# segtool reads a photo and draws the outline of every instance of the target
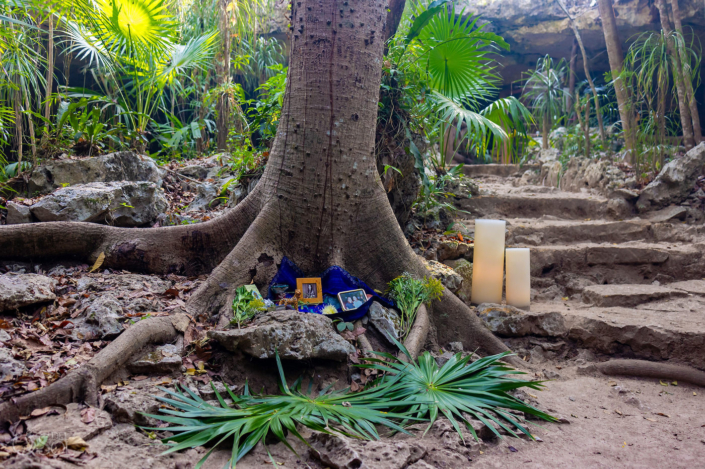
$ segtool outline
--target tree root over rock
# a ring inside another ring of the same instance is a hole
[[[189,317],[184,314],[176,314],[168,317],[153,317],[134,324],[88,362],[47,387],[40,390],[0,404],[0,423],[14,422],[21,416],[30,414],[32,410],[55,405],[63,405],[82,401],[94,406],[99,406],[100,384],[122,366],[137,352],[147,345],[154,343],[163,343],[173,341],[179,332],[184,332],[189,323]]]
[[[690,367],[679,365],[641,360],[621,359],[617,359],[597,364],[596,367],[603,374],[611,376],[619,375],[649,378],[666,379],[671,379],[694,384],[705,388],[705,372]]]

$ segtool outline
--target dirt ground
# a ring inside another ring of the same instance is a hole
[[[560,369],[553,363],[544,363],[544,370],[554,369],[561,376],[547,383],[544,392],[534,392],[538,406],[569,423],[549,424],[537,422],[532,431],[540,441],[506,437],[502,440],[463,444],[445,421],[438,422],[426,436],[421,437],[424,428],[421,424],[412,428],[416,436],[399,435],[383,439],[382,443],[363,443],[357,446],[362,465],[351,464],[344,458],[332,456],[329,465],[299,441],[291,441],[299,455],[292,454],[281,443],[268,447],[278,467],[322,469],[327,467],[364,468],[460,469],[465,467],[488,468],[551,468],[582,467],[608,468],[623,467],[698,467],[705,456],[705,396],[702,389],[685,384],[662,381],[585,375],[585,367],[563,362]],[[87,442],[91,460],[70,459],[71,452],[61,458],[49,459],[39,454],[25,453],[6,460],[3,467],[14,468],[64,468],[75,467],[116,468],[185,469],[194,467],[207,449],[199,448],[168,456],[159,456],[165,447],[128,424],[115,424]],[[250,469],[272,466],[266,450],[259,446],[238,464],[239,468]],[[390,452],[404,451],[401,445],[415,447],[417,458],[410,464],[402,464],[385,456]],[[229,456],[229,447],[215,451],[203,468],[221,468]]]

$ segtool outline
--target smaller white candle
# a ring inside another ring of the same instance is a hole
[[[521,308],[525,308],[530,306],[530,250],[527,248],[506,248],[506,304]]]

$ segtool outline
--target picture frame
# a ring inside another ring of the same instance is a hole
[[[297,278],[297,289],[301,291],[302,297],[301,302],[311,304],[319,304],[323,302],[323,295],[321,278]]]
[[[252,293],[255,299],[262,300],[263,300],[263,298],[257,287],[253,284],[249,284],[244,286],[246,290]]]
[[[341,304],[341,308],[345,311],[350,311],[358,309],[360,307],[368,300],[367,295],[363,289],[356,289],[338,293],[338,298]]]

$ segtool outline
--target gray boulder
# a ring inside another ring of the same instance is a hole
[[[8,225],[29,223],[33,222],[32,217],[30,210],[30,207],[10,201],[6,205],[7,210],[6,221],[7,226]]]
[[[159,187],[154,182],[139,182],[122,181],[106,183],[99,182],[66,187],[58,190],[42,199],[30,207],[31,213],[41,222],[56,221],[72,221],[102,223],[110,223],[115,226],[134,227],[153,223],[158,215],[166,210],[168,204]]]
[[[207,183],[197,185],[197,194],[193,201],[192,201],[184,212],[190,212],[203,210],[207,210],[216,205],[218,201],[213,202],[218,196],[218,188],[215,184]]]
[[[399,315],[393,310],[385,308],[377,302],[373,302],[369,309],[369,322],[388,340],[390,344],[394,344],[393,340],[399,341],[400,339],[399,335],[400,321]]]
[[[678,204],[684,201],[693,190],[697,178],[702,175],[705,167],[705,141],[686,153],[684,157],[676,159],[666,164],[659,174],[642,192],[636,204],[639,212],[660,209],[672,204]]]
[[[20,377],[26,370],[24,364],[14,359],[13,355],[9,347],[2,347],[0,350],[0,381],[5,381],[14,378]]]
[[[528,335],[533,335],[546,337],[561,337],[569,333],[563,317],[560,313],[529,314],[513,306],[487,303],[477,306],[476,313],[483,321],[490,331],[503,337],[522,337]]]
[[[158,187],[161,186],[162,180],[158,166],[149,156],[141,155],[128,151],[123,151],[86,159],[69,159],[52,161],[42,166],[32,173],[29,183],[29,194],[40,193],[47,193],[57,188],[67,184],[71,186],[81,184],[96,182],[129,181],[142,181],[155,183]]]
[[[277,350],[281,359],[305,360],[315,358],[342,361],[347,360],[348,355],[355,353],[355,348],[335,331],[331,320],[323,315],[303,313],[292,311],[276,311],[259,316],[248,328],[219,331],[209,331],[208,336],[218,342],[228,350],[235,351],[239,349],[256,358],[274,358]]]
[[[182,366],[182,360],[177,346],[172,344],[165,344],[145,354],[128,364],[127,369],[134,374],[145,374],[168,373],[180,371]]]
[[[77,339],[88,340],[99,338],[113,337],[121,333],[123,329],[122,324],[118,321],[123,315],[122,304],[110,293],[103,294],[90,304],[72,331],[72,336]]]
[[[34,304],[52,301],[57,298],[54,292],[56,281],[51,278],[45,276],[33,274],[6,274],[0,276],[0,312],[11,311]]]
[[[460,289],[463,281],[463,277],[450,267],[442,263],[435,261],[422,259],[427,269],[430,276],[440,280],[443,285],[449,290],[454,293]]]

